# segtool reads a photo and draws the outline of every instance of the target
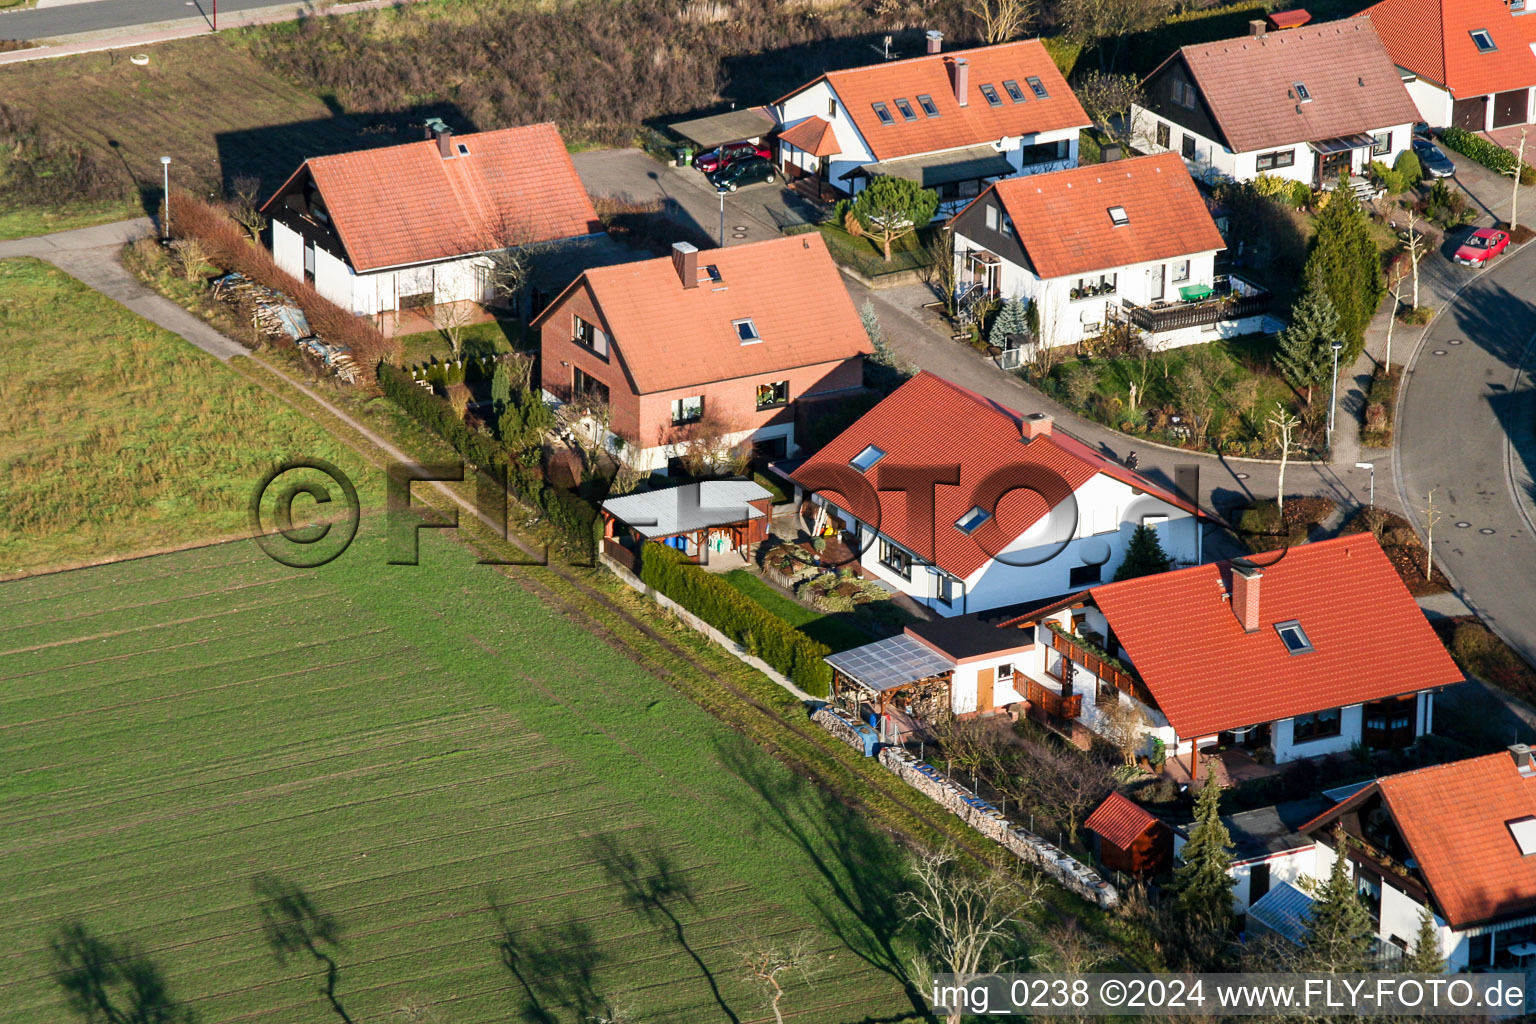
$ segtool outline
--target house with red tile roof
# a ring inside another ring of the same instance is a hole
[[[261,208],[272,222],[273,256],[282,271],[313,284],[323,296],[362,316],[454,302],[491,302],[495,297],[488,253],[530,245],[549,247],[605,235],[556,127],[548,123],[456,136],[442,121],[428,122],[425,139],[405,144],[308,159]]]
[[[1199,773],[1199,752],[1215,747],[1251,751],[1256,760],[1281,762],[1345,752],[1357,744],[1376,749],[1404,748],[1433,729],[1433,692],[1464,680],[1380,546],[1370,534],[1360,534],[1090,588],[1012,620],[1011,625],[1035,629],[1037,654],[1014,663],[1049,693],[1043,703],[1066,707],[1057,717],[1102,732],[1103,706],[1129,702],[1141,719],[1145,745],[1160,741],[1169,757],[1186,758],[1192,776]]]
[[[795,411],[801,403],[844,397],[863,388],[863,356],[871,350],[869,339],[820,234],[813,233],[701,252],[688,243],[676,243],[670,256],[589,270],[572,282],[531,322],[540,339],[542,389],[551,401],[585,403],[607,409],[606,442],[633,467],[649,472],[667,470],[670,461],[710,450],[720,455],[748,442],[769,458],[795,455]]]
[[[1536,87],[1536,24],[1526,18],[1528,0],[1382,0],[1357,16],[1373,24],[1402,76],[1423,120],[1433,127],[1456,126],[1475,132],[1536,121],[1532,95]]]
[[[779,99],[771,106],[780,127],[778,161],[789,181],[807,177],[848,194],[857,193],[873,175],[905,177],[940,193],[940,215],[947,216],[996,179],[1076,165],[1079,132],[1091,122],[1039,39],[941,53],[942,34],[930,31],[926,55],[826,73]]]
[[[1153,348],[1160,349],[1260,331],[1270,294],[1237,276],[1216,273],[1216,256],[1226,245],[1205,203],[1178,154],[1165,153],[998,181],[953,218],[957,280],[962,304],[977,296],[1034,303],[1039,343],[1051,346],[1075,344],[1122,320],[1132,324]]]
[[[1143,83],[1144,99],[1131,107],[1135,145],[1148,152],[1172,152],[1181,155],[1193,174],[1203,179],[1252,180],[1260,174],[1303,182],[1313,188],[1332,187],[1343,175],[1360,176],[1374,160],[1390,165],[1411,146],[1411,129],[1419,114],[1397,68],[1370,20],[1352,19],[1269,32],[1261,20],[1253,23],[1256,34],[1184,47],[1166,59]]]
[[[924,370],[900,387],[792,472],[793,479],[809,500],[808,517],[817,534],[842,534],[866,577],[877,579],[946,617],[1074,592],[1111,577],[1123,559],[1135,526],[1150,525],[1173,560],[1194,565],[1201,555],[1201,512],[1194,504],[1055,427],[1047,414],[1023,415]],[[999,689],[984,710],[1015,701]]]
[[[1411,950],[1425,908],[1432,914],[1448,971],[1522,970],[1536,954],[1536,772],[1530,747],[1520,744],[1500,752],[1387,776],[1368,783],[1300,828],[1315,844],[1310,875],[1320,879],[1329,875],[1337,855],[1336,829],[1348,835],[1348,868],[1369,908],[1379,940]]]

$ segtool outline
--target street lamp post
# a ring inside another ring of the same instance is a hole
[[[1369,498],[1369,505],[1374,508],[1374,463],[1370,462],[1358,462],[1354,465],[1358,468],[1370,471]]]
[[[1331,452],[1332,446],[1332,435],[1334,431],[1339,354],[1343,346],[1342,341],[1334,341],[1331,345],[1333,356],[1332,381],[1326,431],[1326,446]]]
[[[160,158],[163,166],[164,178],[164,214],[162,226],[162,239],[169,239],[170,214],[169,176],[169,166],[172,160],[168,155]]]
[[[717,194],[719,198],[720,215],[719,228],[719,246],[723,248],[724,244],[724,200],[728,190],[721,188],[717,188]]]

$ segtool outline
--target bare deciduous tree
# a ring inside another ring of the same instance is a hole
[[[693,477],[733,476],[742,474],[749,465],[752,455],[752,444],[745,438],[746,426],[706,404],[702,417],[691,423],[663,428],[658,439],[681,463],[685,471]]]
[[[1121,699],[1117,697],[1114,702],[1106,706],[1100,705],[1100,732],[1107,742],[1121,754],[1127,765],[1133,765],[1148,723],[1146,715],[1137,704],[1127,699]]]
[[[1278,471],[1277,492],[1277,508],[1283,518],[1284,486],[1284,479],[1289,455],[1292,449],[1292,440],[1295,429],[1299,424],[1297,417],[1286,412],[1282,404],[1276,401],[1275,412],[1267,421],[1274,429],[1280,444],[1281,454]]]
[[[748,982],[760,990],[768,1002],[777,1024],[783,1024],[784,1019],[781,1004],[787,993],[785,986],[797,978],[808,988],[814,983],[819,959],[804,934],[784,941],[753,937],[744,940],[737,951],[743,975]]]
[[[259,209],[260,181],[256,177],[243,175],[235,178],[231,187],[229,209],[231,217],[249,233],[253,243],[259,244],[267,223],[266,219]]]
[[[1075,836],[1078,824],[1104,797],[1113,787],[1113,781],[1105,764],[1091,755],[1070,748],[1042,730],[1021,732],[1017,741],[1018,751],[1007,772],[999,778],[999,788],[1023,807],[1029,807],[1060,822],[1067,833]]]
[[[955,295],[958,285],[958,269],[955,257],[954,233],[952,228],[946,224],[933,232],[925,248],[925,257],[929,262],[924,272],[928,283],[944,302],[946,312],[952,317],[955,313]]]
[[[472,305],[466,302],[443,302],[435,305],[432,312],[433,325],[449,343],[453,357],[458,360],[462,355],[463,331],[470,321]]]
[[[1097,127],[1115,142],[1129,144],[1134,134],[1131,113],[1132,105],[1140,101],[1142,93],[1138,79],[1132,75],[1091,71],[1079,79],[1073,90],[1084,110]]]
[[[557,415],[558,426],[575,441],[583,456],[584,464],[589,471],[596,468],[597,460],[606,447],[609,424],[612,416],[612,410],[605,396],[593,392],[581,391],[573,394],[570,401],[559,407]]]
[[[989,45],[1007,42],[1021,35],[1034,18],[1038,10],[1038,0],[967,0],[964,9],[980,22],[984,41]]]
[[[200,241],[191,237],[183,237],[172,242],[171,247],[176,254],[184,277],[188,281],[196,281],[204,275],[209,265],[207,251]]]
[[[1172,0],[1061,0],[1059,15],[1072,36],[1087,46],[1097,46],[1100,70],[1108,72],[1116,65],[1124,46],[1126,37],[1153,27],[1161,23],[1172,10]]]

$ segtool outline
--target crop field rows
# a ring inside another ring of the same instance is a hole
[[[822,878],[788,818],[776,822],[749,781],[714,766],[733,765],[768,785],[788,772],[615,650],[447,540],[424,536],[420,568],[384,566],[384,538],[365,538],[325,570],[295,571],[267,560],[249,543],[232,543],[0,584],[0,1022],[56,1022],[64,1014],[48,943],[66,921],[141,950],[201,1021],[333,1020],[319,964],[302,951],[279,964],[266,940],[254,880],[269,875],[302,892],[340,924],[338,998],[355,1021],[381,1021],[406,1002],[426,1003],[451,1024],[497,1020],[578,1020],[575,1007],[607,1001],[641,1010],[645,1021],[763,1020],[767,1008],[739,976],[736,951],[746,935],[809,935],[826,963],[822,982],[788,1002],[797,1020],[860,1020],[910,1009],[897,982],[860,961],[829,929],[858,930],[834,898],[812,891]]]

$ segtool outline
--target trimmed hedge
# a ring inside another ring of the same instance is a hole
[[[601,520],[595,507],[578,495],[549,486],[535,467],[523,465],[510,457],[507,450],[487,435],[470,429],[447,402],[417,385],[406,371],[387,363],[378,367],[378,383],[383,393],[414,419],[441,437],[462,457],[475,468],[506,480],[508,491],[525,504],[542,510],[550,522],[559,529],[577,557],[589,561],[594,557]]]
[[[718,577],[700,568],[676,550],[651,541],[642,548],[640,580],[698,616],[787,677],[814,697],[825,698],[830,694],[831,670],[822,658],[832,652],[828,646],[813,640]]]
[[[1501,174],[1508,174],[1515,166],[1516,158],[1514,153],[1471,132],[1454,126],[1445,128],[1441,133],[1440,141],[1446,146]],[[1522,163],[1520,171],[1520,185],[1536,184],[1536,169],[1528,163]]]

